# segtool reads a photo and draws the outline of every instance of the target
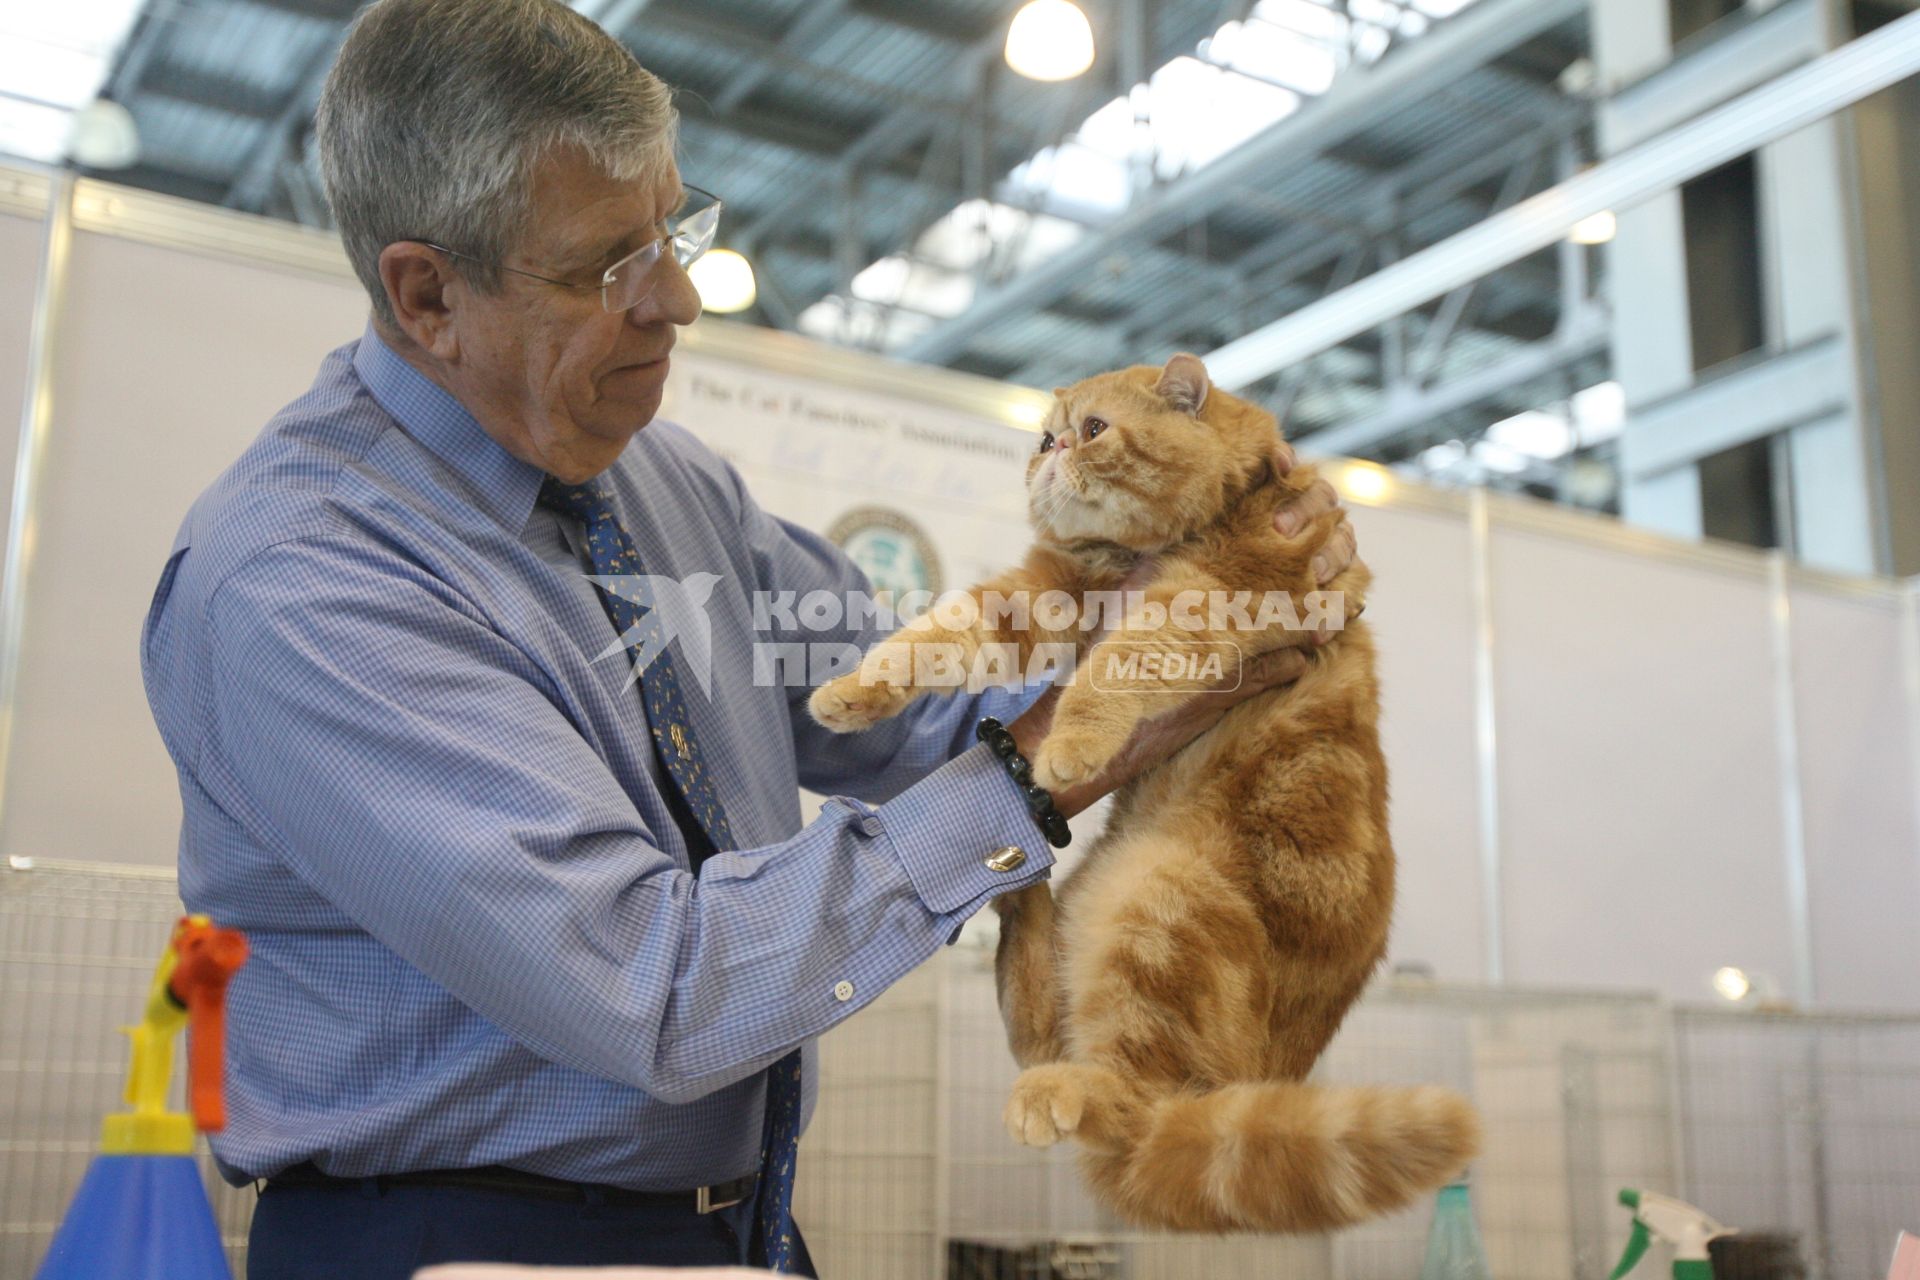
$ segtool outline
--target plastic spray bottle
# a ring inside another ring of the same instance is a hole
[[[1694,1206],[1669,1197],[1629,1188],[1619,1191],[1620,1203],[1634,1210],[1634,1223],[1628,1244],[1609,1280],[1621,1280],[1637,1265],[1655,1236],[1676,1249],[1672,1272],[1674,1280],[1714,1280],[1708,1248],[1710,1240],[1735,1233],[1735,1229],[1722,1226]]]
[[[1443,1187],[1439,1193],[1419,1280],[1491,1280],[1491,1273],[1473,1213],[1467,1182],[1463,1179]]]
[[[246,940],[238,931],[215,928],[205,916],[184,917],[177,925],[154,975],[142,1023],[125,1029],[133,1044],[125,1098],[133,1109],[104,1117],[100,1154],[92,1162],[36,1276],[38,1280],[232,1280],[194,1154],[196,1131],[218,1131],[225,1123],[222,1088],[224,1005],[227,983],[246,958]],[[175,1034],[189,1028],[189,1114],[167,1111]]]

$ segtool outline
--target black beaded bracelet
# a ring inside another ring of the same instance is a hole
[[[997,718],[985,717],[976,726],[976,735],[1001,761],[1020,790],[1035,821],[1052,847],[1063,848],[1070,844],[1071,834],[1066,818],[1056,809],[1051,793],[1033,783],[1031,764],[1020,754],[1011,732]]]

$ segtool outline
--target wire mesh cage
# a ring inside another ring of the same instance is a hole
[[[824,1275],[839,1276],[850,1271],[905,1280],[928,1280],[942,1273],[943,1143],[940,1136],[945,1084],[940,1048],[943,1021],[938,970],[928,965],[915,972],[822,1041],[821,1082],[817,1109],[800,1147],[793,1212]]]
[[[129,1054],[121,1028],[138,1020],[155,965],[182,910],[172,875],[147,869],[67,864],[0,871],[0,1025],[8,1029],[0,1057],[0,1273],[5,1280],[29,1277],[38,1265],[98,1145],[101,1117],[121,1107]],[[255,1192],[225,1184],[204,1152],[200,1160],[230,1262],[244,1275],[244,1246]],[[175,1075],[173,1105],[184,1109],[184,1080]]]
[[[1649,995],[1473,988],[1383,981],[1356,1007],[1315,1073],[1327,1083],[1443,1083],[1471,1095],[1485,1119],[1486,1149],[1473,1170],[1473,1201],[1497,1280],[1600,1280],[1623,1247],[1630,1221],[1614,1199],[1621,1186],[1673,1191],[1733,1226],[1792,1237],[1816,1280],[1875,1280],[1900,1229],[1920,1225],[1920,1018],[1673,1010]],[[1033,1152],[1005,1136],[1000,1111],[1016,1074],[995,1005],[989,937],[980,932],[911,975],[823,1040],[820,1104],[802,1145],[795,1212],[829,1280],[1203,1280],[1232,1276],[1285,1276],[1292,1280],[1398,1280],[1418,1274],[1431,1211],[1425,1206],[1327,1236],[1197,1236],[1134,1231],[1103,1212],[1085,1192],[1071,1147]],[[118,1029],[136,1018],[154,964],[181,909],[170,876],[146,869],[64,865],[0,872],[0,1184],[0,1280],[30,1277],[97,1144],[100,1116],[119,1107],[127,1053]],[[217,1219],[239,1274],[254,1192],[226,1185],[202,1157]]]
[[[1920,1018],[1831,1014],[1753,1014],[1734,1011],[1682,1010],[1675,1013],[1676,1078],[1689,1200],[1741,1229],[1796,1238],[1802,1262],[1815,1280],[1868,1280],[1884,1275],[1897,1233],[1920,1224]]]
[[[1814,1278],[1874,1280],[1899,1229],[1920,1222],[1920,1018],[1674,1010],[1653,995],[1479,988],[1385,981],[1357,1005],[1315,1072],[1325,1083],[1443,1083],[1471,1095],[1485,1120],[1486,1146],[1472,1173],[1474,1205],[1497,1280],[1601,1280],[1624,1250],[1631,1220],[1616,1198],[1623,1187],[1673,1191],[1732,1225],[1797,1236]],[[802,1162],[815,1187],[799,1208],[824,1269],[838,1280],[936,1276],[951,1280],[1176,1280],[1232,1276],[1285,1276],[1292,1280],[1394,1280],[1419,1274],[1431,1210],[1425,1205],[1330,1236],[1195,1236],[1135,1231],[1102,1212],[1084,1191],[1071,1148],[1029,1151],[1006,1138],[999,1113],[1018,1070],[1006,1050],[992,985],[989,935],[926,968],[822,1043],[827,1087]],[[910,1149],[921,1156],[882,1197],[841,1171],[879,1154],[897,1161]],[[927,1098],[927,1115],[904,1122],[895,1108],[911,1096]],[[900,1077],[923,1069],[919,1090]]]
[[[1475,1198],[1491,1262],[1499,1279],[1603,1276],[1628,1227],[1610,1207],[1613,1187],[1671,1184],[1673,1169],[1665,1011],[1653,997],[1588,996],[1383,985],[1356,1008],[1315,1073],[1324,1083],[1447,1084],[1476,1099],[1487,1125],[1487,1150],[1473,1173]],[[1413,1276],[1419,1272],[1430,1210],[1424,1206],[1330,1236],[1203,1236],[1134,1231],[1103,1213],[1084,1192],[1070,1147],[1034,1153],[1011,1143],[1000,1124],[1000,1111],[1017,1071],[1005,1048],[987,954],[978,950],[948,957],[951,1233],[976,1251],[969,1270],[952,1270],[950,1276],[1082,1275],[1121,1278],[1283,1275],[1301,1280]],[[984,1270],[983,1257],[1001,1258],[1002,1271]]]

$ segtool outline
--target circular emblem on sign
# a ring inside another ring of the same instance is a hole
[[[893,509],[874,506],[852,509],[835,521],[826,534],[866,573],[872,583],[877,599],[890,607],[900,594],[924,590],[937,596],[942,589],[942,573],[939,558],[932,540],[914,520]]]

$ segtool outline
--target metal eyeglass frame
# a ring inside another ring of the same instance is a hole
[[[652,240],[608,267],[596,284],[561,280],[497,263],[497,269],[569,289],[599,289],[603,307],[607,313],[623,313],[649,298],[657,285],[655,274],[663,244],[671,243],[679,266],[687,269],[713,245],[724,203],[718,195],[685,183],[682,190],[708,201],[691,213],[668,220],[668,234]],[[652,282],[629,301],[616,303],[614,289],[628,280]],[[429,240],[419,241],[428,247],[451,256],[477,262],[483,259]],[[625,274],[637,267],[632,277]]]

